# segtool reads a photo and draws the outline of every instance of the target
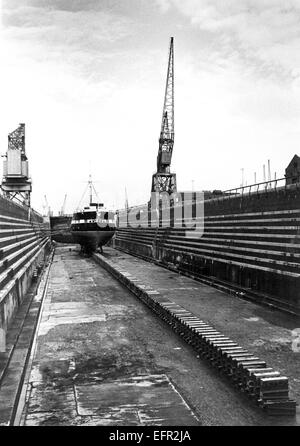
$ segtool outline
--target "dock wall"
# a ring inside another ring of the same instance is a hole
[[[258,301],[267,303],[288,311],[300,313],[300,190],[298,184],[291,186],[254,193],[228,197],[221,197],[205,201],[204,212],[204,234],[199,238],[186,235],[185,228],[159,227],[118,228],[114,242],[114,246],[129,253],[154,261],[196,278],[208,278],[212,284],[228,285],[237,292]]]
[[[70,229],[72,217],[71,215],[65,215],[61,216],[50,216],[51,236],[52,240],[56,242],[63,243],[74,243],[74,240],[71,233]]]
[[[16,310],[20,305],[33,280],[42,268],[48,253],[49,253],[51,244],[49,235],[50,229],[49,221],[43,219],[41,215],[29,208],[17,204],[0,196],[0,335],[2,347],[2,351],[5,350],[5,334],[15,314]]]

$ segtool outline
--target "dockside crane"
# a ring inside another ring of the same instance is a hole
[[[5,197],[11,200],[16,201],[29,207],[30,207],[30,200],[32,188],[31,180],[29,176],[28,167],[28,161],[25,150],[25,124],[21,123],[17,129],[16,129],[8,135],[8,148],[6,154],[4,155],[3,172],[3,178],[1,184],[1,188]]]
[[[127,188],[125,186],[125,209],[127,210],[129,209],[129,205],[127,192]]]
[[[65,212],[65,208],[67,196],[67,194],[65,194],[63,204],[61,208],[61,210],[59,214],[59,215],[63,216]]]
[[[47,197],[45,194],[44,197],[45,202],[46,206],[47,212],[46,216],[47,214],[50,218],[51,214],[51,210],[50,207],[48,203]]]
[[[157,172],[152,177],[152,185],[151,192],[166,192],[170,194],[177,191],[176,180],[176,174],[170,172],[170,168],[174,142],[174,46],[173,37],[171,37],[170,41],[168,65],[164,101],[161,128],[159,140],[159,147],[157,159]]]

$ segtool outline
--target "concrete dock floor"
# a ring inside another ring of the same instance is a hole
[[[69,247],[60,247],[56,251],[50,274],[50,279],[38,331],[35,351],[28,380],[26,402],[21,421],[22,425],[197,425],[201,424],[168,375],[168,369],[162,365],[169,350],[177,349],[177,342],[169,332],[166,344],[162,352],[155,354],[155,347],[165,335],[164,330],[134,297],[91,259],[80,257],[78,250],[69,251]],[[167,361],[169,367],[182,367],[171,359]],[[152,345],[148,348],[148,336],[152,338]]]
[[[50,273],[50,279],[36,340],[36,346],[27,385],[26,401],[21,420],[22,425],[290,425],[299,424],[299,418],[273,418],[266,415],[204,361],[198,359],[196,353],[178,337],[142,303],[91,258],[80,257],[78,248],[64,246],[57,247]],[[107,247],[104,256],[153,287],[206,321],[250,351],[255,353],[273,367],[290,378],[291,396],[300,400],[300,379],[299,374],[300,354],[292,350],[292,331],[297,325],[295,320],[281,313],[236,298],[188,278]]]

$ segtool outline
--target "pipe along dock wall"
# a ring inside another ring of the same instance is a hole
[[[115,237],[114,246],[129,253],[161,264],[196,278],[209,280],[211,284],[228,287],[258,302],[264,302],[293,313],[300,314],[300,189],[298,184],[291,186],[243,195],[222,197],[205,201],[204,208],[204,233],[200,238],[186,237],[185,228],[171,227],[157,227],[118,228]]]
[[[31,209],[17,204],[0,196],[0,351],[5,351],[5,334],[14,316],[33,280],[40,271],[50,250],[51,244],[49,234],[50,231],[49,222],[44,221],[43,217]]]

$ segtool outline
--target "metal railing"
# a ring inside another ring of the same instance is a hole
[[[253,193],[259,193],[276,191],[278,189],[287,189],[293,187],[300,188],[300,176],[296,177],[298,182],[287,184],[287,180],[295,179],[295,176],[291,177],[286,177],[270,180],[249,185],[241,186],[226,190],[222,191],[219,193],[213,194],[208,198],[204,198],[204,201],[216,200],[218,201],[226,199],[234,198],[236,196],[240,197],[245,195],[249,195]],[[128,212],[133,209],[143,208],[144,209],[147,205],[147,203],[139,205],[131,206],[126,209],[119,209],[115,212]],[[190,204],[196,204],[196,202],[192,200]],[[186,204],[188,203],[186,200]]]
[[[278,188],[279,187],[284,187],[285,189],[292,185],[300,186],[300,177],[297,177],[298,182],[287,184],[287,180],[291,179],[295,179],[294,175],[293,177],[285,177],[266,181],[238,187],[222,191],[222,196],[220,193],[220,197],[231,195],[240,195],[244,195],[244,193],[261,192],[270,191]],[[282,184],[283,181],[286,184]]]

